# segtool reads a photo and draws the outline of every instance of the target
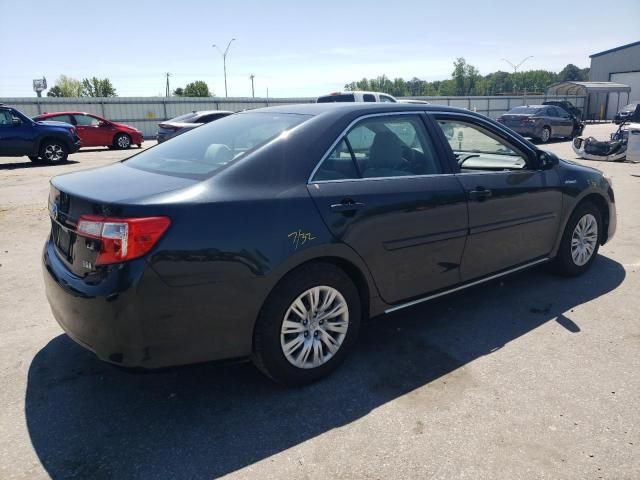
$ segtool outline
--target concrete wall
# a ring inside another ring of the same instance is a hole
[[[155,138],[158,123],[163,121],[194,110],[224,110],[237,111],[279,105],[315,102],[315,98],[226,98],[212,97],[208,98],[198,97],[189,98],[179,97],[126,97],[104,98],[63,98],[44,97],[40,98],[0,98],[0,102],[13,106],[32,117],[45,112],[74,111],[93,113],[114,121],[128,124],[141,130],[147,138]],[[513,96],[475,97],[414,97],[434,104],[447,105],[475,111],[495,119],[515,106],[539,104],[546,100],[558,99],[569,100],[579,108],[584,108],[585,98],[578,96],[559,97],[543,96]]]

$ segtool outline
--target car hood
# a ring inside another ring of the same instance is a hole
[[[50,126],[73,128],[73,125],[70,124],[65,122],[53,121],[49,121],[43,120],[41,121],[37,121],[35,122],[37,125]]]
[[[101,203],[146,204],[145,199],[150,197],[191,187],[199,182],[195,180],[149,172],[126,166],[124,163],[116,163],[108,166],[57,176],[50,180],[53,186],[69,195]]]
[[[114,126],[119,128],[126,129],[134,131],[138,131],[138,129],[132,126],[125,124],[121,123],[111,122]]]
[[[565,168],[577,171],[580,171],[593,174],[594,173],[601,175],[604,173],[600,170],[592,167],[582,165],[569,160],[564,159],[560,159],[561,166]]]

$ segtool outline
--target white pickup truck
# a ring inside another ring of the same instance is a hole
[[[350,102],[386,102],[395,103],[398,101],[392,96],[384,93],[363,91],[354,91],[352,92],[336,92],[326,95],[318,97],[317,103]]]

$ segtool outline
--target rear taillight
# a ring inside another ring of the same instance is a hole
[[[167,217],[117,218],[88,215],[82,215],[79,220],[77,226],[77,234],[83,236],[101,240],[101,247],[96,260],[96,265],[102,265],[122,262],[140,257],[148,253],[165,232],[172,222]]]

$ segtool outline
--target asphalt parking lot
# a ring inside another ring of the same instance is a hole
[[[65,337],[50,313],[41,280],[40,253],[49,228],[46,200],[51,176],[107,164],[136,152],[95,149],[76,152],[65,166],[36,166],[24,158],[0,158],[0,479],[78,478],[83,479],[211,478],[228,475],[233,478],[280,478],[640,479],[640,247],[640,164],[579,161],[600,169],[613,179],[618,211],[618,231],[586,275],[573,279],[555,278],[544,266],[373,321],[362,333],[358,348],[338,371],[327,380],[302,389],[285,389],[269,382],[249,364],[214,363],[148,373],[129,372],[106,365]],[[565,158],[574,158],[569,141],[543,146]],[[584,134],[604,138],[614,128],[610,125],[588,126]]]

